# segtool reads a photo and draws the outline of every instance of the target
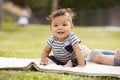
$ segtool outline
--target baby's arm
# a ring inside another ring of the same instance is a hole
[[[50,51],[51,53],[51,48],[47,45],[46,45],[43,50],[41,56],[41,60],[40,64],[43,65],[47,65],[48,63],[48,61],[47,56],[48,58]]]
[[[84,57],[81,51],[79,43],[76,43],[73,47],[73,48],[75,52],[76,58],[78,63],[78,67],[83,67],[85,65],[84,62]]]

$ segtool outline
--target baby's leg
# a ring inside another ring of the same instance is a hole
[[[91,52],[87,58],[87,61],[93,62],[101,64],[110,65],[115,65],[113,64],[114,62],[114,56],[107,55],[101,54],[102,53],[98,50],[96,49],[92,51]]]
[[[72,62],[70,59],[64,66],[65,67],[73,67]]]

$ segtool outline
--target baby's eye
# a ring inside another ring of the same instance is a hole
[[[59,25],[54,25],[54,27],[57,27]]]
[[[63,24],[63,26],[67,26],[67,24]]]

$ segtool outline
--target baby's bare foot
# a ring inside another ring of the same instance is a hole
[[[120,59],[120,48],[116,50],[115,54],[115,58],[116,58]]]
[[[98,51],[100,50],[93,49],[95,50],[91,51],[91,54],[90,52],[87,58],[88,63],[89,62],[93,62],[100,63],[101,58],[102,54]]]
[[[116,50],[115,55],[114,62],[114,66],[120,66],[120,48]]]
[[[73,67],[72,62],[70,59],[64,66],[65,67]]]

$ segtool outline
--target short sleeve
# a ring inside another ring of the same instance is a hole
[[[81,43],[81,40],[73,33],[71,33],[69,37],[70,37],[71,45],[73,46],[77,43]]]
[[[48,38],[47,41],[47,45],[51,47],[52,49],[52,45],[53,37],[52,36]]]

